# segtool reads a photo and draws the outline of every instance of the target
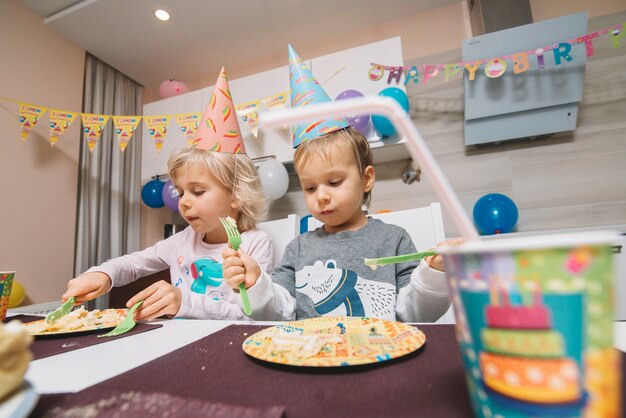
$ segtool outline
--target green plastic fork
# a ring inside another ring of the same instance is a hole
[[[134,304],[129,310],[126,317],[112,330],[106,334],[98,335],[98,337],[107,337],[116,336],[127,332],[134,328],[136,324],[133,317],[136,310],[143,302],[143,300],[141,300]]]
[[[227,219],[219,217],[219,219],[223,226],[227,235],[228,242],[232,247],[237,252],[242,241],[241,236],[237,228],[236,223],[231,217]],[[243,306],[244,313],[249,316],[252,312],[252,310],[246,289],[244,283],[239,284],[239,289]]]
[[[410,261],[416,261],[426,257],[439,254],[438,252],[433,250],[428,250],[428,251],[397,256],[384,257],[380,258],[370,259],[364,259],[364,263],[369,266],[373,268],[384,265],[407,262]]]

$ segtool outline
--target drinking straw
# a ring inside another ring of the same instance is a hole
[[[365,97],[318,104],[312,104],[306,107],[286,109],[274,112],[266,112],[260,115],[260,127],[266,129],[279,128],[285,125],[303,123],[315,119],[334,117],[341,115],[370,113],[382,115],[388,118],[400,135],[406,137],[409,151],[415,160],[419,161],[424,172],[429,174],[430,178],[439,197],[448,209],[463,238],[468,241],[478,240],[479,236],[473,224],[461,205],[456,195],[426,145],[421,135],[409,117],[406,111],[392,98],[377,96]]]

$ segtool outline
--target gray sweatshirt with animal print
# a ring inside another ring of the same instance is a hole
[[[372,317],[409,322],[432,322],[442,316],[449,308],[448,293],[445,273],[432,269],[424,262],[414,262],[386,265],[373,270],[364,264],[364,259],[402,255],[416,252],[410,237],[404,229],[369,217],[368,222],[358,230],[335,233],[327,233],[322,227],[299,236],[288,245],[281,262],[270,275],[264,272],[248,293],[253,310],[251,318],[257,320],[284,320],[303,319],[321,316],[357,316]]]

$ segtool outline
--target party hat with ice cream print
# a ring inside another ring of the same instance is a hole
[[[192,143],[192,147],[216,152],[220,152],[245,154],[245,149],[243,140],[238,122],[236,113],[229,87],[227,77],[224,68],[222,68],[209,102],[202,117],[196,136]]]
[[[297,108],[316,103],[330,102],[331,100],[322,87],[314,77],[310,69],[302,61],[291,45],[289,45],[289,62],[291,97],[291,108]],[[340,117],[333,119],[328,119],[316,120],[295,127],[292,140],[294,148],[298,147],[302,142],[317,138],[329,133],[350,126],[344,118]]]

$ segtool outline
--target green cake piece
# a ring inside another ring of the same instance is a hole
[[[563,357],[565,350],[562,336],[558,331],[550,330],[516,330],[506,329],[484,328],[481,333],[482,341],[486,351],[499,354],[504,354],[513,356],[545,358],[554,358]]]

